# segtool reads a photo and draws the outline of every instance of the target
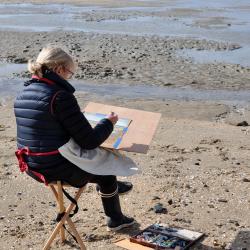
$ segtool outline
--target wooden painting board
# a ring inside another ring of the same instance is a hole
[[[112,111],[118,114],[118,117],[123,118],[128,118],[132,120],[132,121],[118,148],[120,150],[141,153],[147,153],[150,143],[152,140],[154,135],[161,116],[161,114],[157,113],[139,110],[102,104],[98,103],[90,102],[83,111],[90,112],[94,112],[99,113],[108,114]]]

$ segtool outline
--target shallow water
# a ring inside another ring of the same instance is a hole
[[[221,103],[225,103],[233,105],[243,105],[250,104],[250,90],[235,91],[223,90],[200,90],[189,87],[178,88],[157,86],[151,85],[146,85],[112,84],[107,83],[103,84],[90,83],[82,80],[72,80],[71,82],[77,91],[86,93],[90,96],[100,96],[106,99],[120,98],[131,99],[143,98],[145,100],[161,100],[165,101],[169,100],[192,101],[215,101]],[[25,79],[19,79],[13,76],[14,73],[19,73],[27,69],[27,64],[12,64],[0,63],[0,99],[3,99],[7,97],[14,97],[24,88],[23,85]]]
[[[41,5],[33,4],[0,4],[0,30],[6,30],[40,32],[47,31],[78,31],[115,34],[145,35],[149,36],[153,35],[175,37],[188,37],[237,43],[239,43],[243,48],[237,51],[226,51],[222,52],[206,51],[203,52],[189,51],[180,52],[181,55],[193,58],[197,62],[203,62],[204,57],[206,62],[223,62],[240,64],[244,66],[250,66],[246,55],[249,54],[250,42],[250,2],[247,0],[214,0],[208,1],[194,0],[156,1],[148,1],[151,7],[137,7],[107,8],[95,6],[78,6],[66,4],[45,4]],[[90,19],[85,19],[91,16],[98,16],[100,20]],[[122,15],[123,19],[118,17]]]
[[[165,87],[142,85],[114,84],[95,84],[77,81],[73,83],[78,91],[82,91],[87,93],[102,96],[108,99],[110,98],[119,97],[127,99],[132,99],[143,98],[144,100],[151,99],[167,101],[168,100],[191,101],[215,101],[220,103],[235,104],[245,104],[250,103],[250,91],[243,90],[243,91],[214,90],[200,90],[189,87],[181,88]]]
[[[235,8],[244,7],[249,4],[249,1],[247,0],[236,0],[238,1],[232,0],[211,0],[207,1],[199,0],[180,0],[182,1],[177,1],[178,6],[182,7],[191,8],[203,9],[208,8]]]
[[[238,91],[216,90],[200,90],[189,88],[181,88],[163,87],[143,85],[115,84],[97,84],[89,83],[82,81],[78,81],[74,80],[76,81],[72,81],[73,86],[75,87],[77,91],[86,93],[89,96],[101,97],[105,99],[110,100],[115,98],[130,99],[136,99],[141,98],[144,100],[158,100],[167,101],[171,100],[188,101],[213,101],[230,105],[236,105],[245,106],[250,104],[250,91]],[[4,99],[8,97],[15,97],[17,93],[23,89],[23,84],[24,80],[16,79],[6,79],[0,78],[0,99]]]
[[[26,69],[27,67],[27,65],[25,64],[12,64],[4,63],[0,63],[0,78],[7,78],[11,77],[13,73],[20,73]]]
[[[179,0],[167,2],[164,6],[159,7],[156,1],[152,1],[151,7],[129,7],[121,8],[87,7],[77,6],[65,4],[45,4],[41,5],[27,4],[0,4],[0,29],[4,30],[31,31],[46,31],[63,30],[106,33],[123,33],[137,35],[181,36],[186,36],[243,43],[247,44],[250,40],[250,17],[249,12],[250,8],[250,4],[248,0],[234,1],[223,0],[215,1],[199,1],[187,0],[183,1]],[[99,21],[87,21],[82,18],[80,14],[93,13],[95,12],[101,16],[102,11],[106,15],[108,13],[117,14],[118,18],[112,19],[112,17]],[[214,24],[213,20],[218,16],[225,20],[220,25]],[[119,20],[119,14],[126,14],[130,14],[128,18],[124,20]],[[154,16],[154,12],[161,12],[168,14],[161,17]],[[189,15],[185,14],[185,10],[197,10]],[[184,9],[184,14],[176,14],[175,11]],[[153,12],[151,16],[143,16],[143,13]]]
[[[227,51],[217,51],[205,50],[185,49],[181,50],[177,52],[178,56],[191,59],[194,63],[203,63],[201,64],[210,63],[222,63],[239,64],[246,67],[250,67],[250,62],[249,58],[250,52],[250,46],[246,46],[239,49],[234,50],[230,51],[226,50]]]

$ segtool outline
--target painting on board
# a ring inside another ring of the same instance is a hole
[[[122,141],[122,139],[124,135],[127,131],[129,126],[132,121],[132,120],[125,118],[119,118],[117,122],[114,126],[114,131],[113,129],[112,133],[105,142],[101,145],[102,147],[118,149],[118,148]],[[95,127],[98,122],[107,116],[107,114],[97,113],[85,112],[84,115],[91,125],[93,127]]]

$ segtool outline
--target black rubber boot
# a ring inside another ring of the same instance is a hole
[[[103,196],[101,195],[102,202],[105,214],[108,217],[107,226],[108,231],[117,231],[123,228],[128,227],[133,224],[135,222],[133,218],[131,218],[124,216],[121,210],[119,198],[118,193],[117,193],[112,196],[113,197],[108,197],[108,194],[102,194],[106,196]]]

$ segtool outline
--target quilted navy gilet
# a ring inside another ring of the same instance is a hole
[[[14,110],[16,118],[17,130],[17,147],[20,148],[27,147],[33,152],[47,152],[56,150],[70,139],[70,135],[67,132],[57,120],[53,113],[52,99],[58,91],[68,91],[72,93],[76,90],[67,82],[54,73],[49,71],[44,74],[44,78],[48,79],[56,84],[50,84],[40,79],[33,79],[25,83],[25,86],[23,90],[17,97],[14,104]],[[30,168],[34,170],[38,170],[47,176],[52,172],[58,171],[60,173],[62,169],[64,173],[69,162],[58,153],[57,155],[47,156],[43,156],[27,157],[27,162]]]

